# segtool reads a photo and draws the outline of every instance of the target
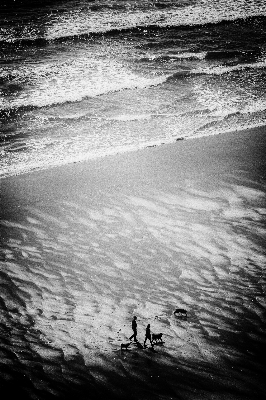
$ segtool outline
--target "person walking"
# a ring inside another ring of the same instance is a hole
[[[146,344],[146,341],[149,340],[151,344],[152,348],[153,346],[153,345],[151,337],[150,324],[148,324],[146,328],[146,331],[144,343],[144,348]]]
[[[134,341],[137,342],[137,321],[136,323],[137,318],[138,317],[134,316],[132,322],[132,327],[133,333],[131,337],[130,336],[129,340],[133,340],[131,339],[134,338]]]

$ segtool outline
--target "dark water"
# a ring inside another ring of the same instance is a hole
[[[32,193],[27,178],[1,185],[0,308],[0,396],[24,399],[190,399],[264,399],[265,388],[265,170],[260,170],[266,142],[256,135],[261,151],[254,158],[254,169],[227,171],[220,178],[218,187],[206,189],[189,175],[189,161],[185,181],[170,188],[167,182],[176,182],[165,166],[166,175],[158,168],[145,190],[137,189],[126,174],[114,186],[121,189],[116,194],[104,174],[106,190],[94,193],[84,178],[84,190],[62,189],[63,196],[54,199],[52,194]],[[2,2],[0,18],[1,62],[0,66],[1,176],[5,177],[110,154],[125,152],[186,138],[209,135],[265,125],[265,41],[266,7],[263,1],[83,1],[46,1],[42,2],[16,1],[13,6]],[[145,324],[149,321],[153,331],[164,332],[165,345],[155,350],[120,352],[120,343],[129,341],[131,318],[138,314],[139,338],[144,339]],[[173,305],[188,308],[188,320],[173,318]],[[92,182],[97,182],[98,174],[92,171]]]
[[[74,1],[44,2],[43,6],[29,7],[30,2],[18,2],[15,8],[2,7],[0,24],[1,56],[0,84],[1,146],[1,175],[5,176],[75,161],[133,150],[151,145],[174,141],[176,138],[208,135],[265,124],[265,3],[260,1],[205,1]]]

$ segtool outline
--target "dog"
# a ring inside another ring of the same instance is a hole
[[[187,310],[180,308],[179,308],[175,310],[174,313],[175,315],[187,317]]]
[[[128,349],[131,344],[131,342],[127,343],[122,343],[121,346],[121,350],[128,350]]]
[[[153,333],[152,336],[152,342],[156,343],[163,342],[162,337],[163,333],[156,333],[158,334]]]

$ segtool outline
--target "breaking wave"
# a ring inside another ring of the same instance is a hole
[[[88,17],[80,21],[74,19],[64,18],[55,22],[49,26],[45,27],[42,33],[33,34],[31,28],[23,27],[23,33],[18,37],[13,28],[11,29],[2,27],[0,31],[0,43],[3,48],[10,47],[32,47],[30,46],[42,47],[47,45],[52,42],[61,42],[70,41],[73,43],[103,37],[128,36],[156,34],[161,33],[170,29],[175,29],[179,31],[184,31],[202,28],[211,27],[219,27],[235,25],[246,27],[247,25],[266,26],[266,7],[263,14],[263,10],[261,10],[262,15],[255,14],[244,18],[235,17],[231,15],[222,15],[220,20],[217,16],[198,18],[196,14],[192,17],[187,16],[185,25],[182,13],[176,15],[172,13],[167,17],[157,13],[149,14],[143,13],[139,14],[117,15],[108,14],[108,20],[100,20],[96,23]]]

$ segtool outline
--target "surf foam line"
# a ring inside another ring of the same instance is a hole
[[[148,61],[155,62],[159,61],[190,60],[222,60],[235,58],[239,57],[241,61],[242,60],[249,60],[256,59],[262,55],[261,49],[250,49],[246,50],[226,50],[216,51],[194,52],[186,52],[182,53],[182,52],[175,54],[163,54],[158,56],[154,55],[149,55],[140,59],[135,61],[142,62],[150,62]]]
[[[124,36],[132,36],[136,35],[155,36],[168,30],[173,29],[177,31],[190,31],[194,29],[220,27],[231,25],[245,26],[254,24],[257,26],[262,25],[266,25],[266,15],[256,15],[242,18],[232,17],[227,19],[223,19],[219,21],[209,22],[203,23],[199,21],[189,22],[189,24],[177,23],[173,21],[168,23],[161,24],[157,23],[151,25],[147,24],[117,28],[107,27],[103,30],[97,29],[89,31],[72,34],[70,33],[66,35],[58,36],[47,35],[47,36],[12,37],[0,36],[0,42],[3,49],[16,47],[43,47],[52,42],[57,42],[61,43],[70,41],[72,42],[93,40],[97,38],[117,36],[123,35]]]
[[[84,162],[95,159],[113,156],[120,154],[158,147],[164,145],[186,140],[199,139],[205,137],[218,135],[226,133],[231,133],[243,131],[247,129],[251,129],[266,126],[265,122],[258,122],[256,123],[252,122],[245,125],[234,126],[223,130],[219,130],[214,127],[212,131],[205,132],[195,131],[193,134],[189,135],[172,136],[171,138],[159,139],[157,140],[139,144],[124,146],[103,151],[99,151],[94,153],[84,154],[79,157],[63,157],[53,160],[49,159],[41,164],[37,165],[33,160],[29,163],[20,165],[11,165],[0,169],[0,180],[12,176],[17,176],[38,171],[45,170],[71,164]]]
[[[257,69],[262,69],[266,67],[266,60],[265,60],[254,63],[247,63],[239,64],[232,66],[226,66],[222,65],[213,67],[199,68],[195,69],[178,71],[169,76],[168,76],[166,80],[170,82],[173,80],[181,79],[185,77],[189,77],[199,75],[220,75],[227,74],[232,72]]]
[[[77,103],[90,98],[106,95],[106,94],[118,92],[126,90],[143,89],[158,86],[166,82],[169,76],[162,75],[154,79],[144,78],[142,82],[131,82],[131,84],[125,84],[124,86],[116,88],[110,88],[110,90],[101,91],[93,93],[88,93],[84,95],[77,93],[75,98],[67,99],[69,98],[64,98],[61,100],[55,100],[49,101],[50,97],[45,98],[46,101],[43,105],[40,101],[40,104],[32,103],[29,98],[28,104],[25,104],[25,98],[22,97],[20,105],[19,98],[11,104],[2,104],[0,110],[0,120],[6,120],[10,118],[15,117],[17,113],[22,113],[36,109],[66,104]]]
[[[197,53],[190,52],[186,53],[168,54],[158,56],[154,55],[147,56],[139,59],[136,59],[136,62],[146,62],[153,61],[151,62],[164,61],[183,60],[203,60],[206,58],[207,52],[201,52]]]
[[[186,138],[181,136],[170,139],[159,140],[131,145],[125,145],[118,148],[113,148],[106,150],[100,150],[96,152],[92,153],[84,154],[80,156],[60,157],[56,159],[48,159],[38,165],[35,160],[29,161],[27,163],[15,164],[0,168],[0,180],[12,176],[18,176],[24,174],[31,173],[37,171],[45,170],[71,164],[84,162],[95,159],[113,156],[120,154],[126,153],[157,147],[161,145],[168,144],[185,139]]]

